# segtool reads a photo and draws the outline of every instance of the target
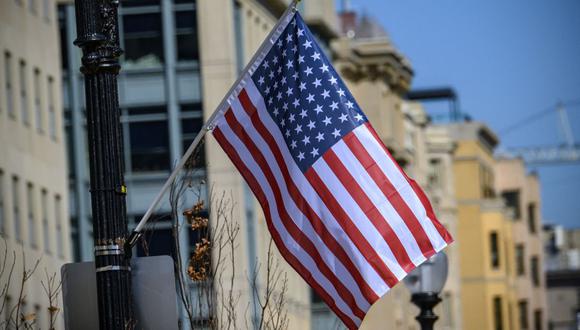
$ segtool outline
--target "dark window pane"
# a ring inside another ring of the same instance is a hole
[[[194,0],[174,0],[174,3],[177,4],[195,4],[196,1]]]
[[[514,213],[514,218],[516,219],[520,219],[521,215],[520,208],[520,195],[519,191],[515,190],[516,191],[506,191],[502,193],[502,196],[507,207],[513,209]]]
[[[203,125],[203,118],[194,118],[192,119],[182,119],[182,143],[183,153],[189,147],[201,129]],[[195,158],[195,168],[205,167],[205,155],[204,148],[203,144],[200,144],[194,154]]]
[[[542,324],[543,324],[542,316],[542,312],[541,310],[537,310],[535,311],[534,312],[534,329],[537,330],[542,330],[543,328]]]
[[[494,322],[494,326],[495,330],[503,330],[503,326],[502,305],[502,298],[498,296],[497,296],[493,298],[493,302]]]
[[[516,247],[515,251],[516,255],[516,265],[517,275],[524,275],[525,273],[525,249],[523,244],[517,244]]]
[[[525,330],[529,329],[528,320],[528,314],[527,309],[528,311],[528,306],[527,301],[523,300],[518,303],[519,313],[520,329]]]
[[[159,13],[147,13],[149,14],[128,15],[124,15],[123,19],[124,37],[125,44],[124,46],[126,66],[139,68],[146,67],[153,67],[160,66],[163,62],[163,47],[162,32],[161,17]]]
[[[66,12],[66,5],[58,5],[58,15],[59,31],[60,39],[61,61],[61,66],[63,70],[67,70],[68,66],[68,48],[69,46],[67,38]]]
[[[141,122],[131,123],[129,129],[130,133],[131,163],[133,171],[137,172],[160,171],[165,171],[169,169],[169,161],[170,157],[169,152],[168,129],[166,121],[155,121],[151,122]]]
[[[528,206],[527,210],[528,214],[528,221],[529,231],[532,233],[536,233],[536,207],[534,203],[529,203]]]
[[[137,256],[154,256],[165,255],[174,256],[174,241],[172,233],[172,229],[168,228],[169,229],[156,229],[146,232],[143,239],[137,245]]]
[[[177,55],[178,61],[197,61],[199,56],[197,34],[197,27],[196,12],[192,9],[187,11],[179,11],[175,13],[176,27],[176,31]]]
[[[492,268],[499,268],[500,262],[499,246],[498,235],[495,231],[490,234],[490,246],[491,260],[491,264]]]
[[[128,109],[129,115],[134,115],[153,114],[161,114],[166,113],[166,107],[164,106],[150,106],[148,107],[142,107],[130,108]]]
[[[533,256],[531,259],[531,265],[532,281],[534,286],[536,287],[540,286],[539,260],[537,256]]]
[[[159,5],[161,1],[157,0],[122,0],[121,5],[123,7],[131,7],[144,6]]]
[[[312,289],[310,290],[311,294],[311,303],[315,304],[318,303],[324,303],[324,302],[320,296]]]

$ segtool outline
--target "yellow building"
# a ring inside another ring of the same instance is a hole
[[[447,126],[448,131],[457,144],[454,160],[455,189],[458,206],[458,227],[456,239],[461,246],[460,256],[461,272],[461,292],[463,323],[463,329],[485,330],[490,329],[520,329],[514,317],[514,304],[515,298],[514,281],[512,220],[503,203],[496,195],[494,186],[495,166],[493,151],[499,141],[492,131],[482,123],[454,123]]]
[[[510,208],[513,216],[513,248],[515,253],[514,258],[515,267],[514,271],[517,301],[515,307],[518,312],[514,315],[518,320],[520,329],[547,329],[546,285],[543,269],[544,261],[544,254],[543,250],[540,209],[541,203],[538,175],[527,173],[523,161],[518,158],[501,158],[496,161],[495,169],[496,173],[495,180],[497,191],[503,198],[505,205]]]

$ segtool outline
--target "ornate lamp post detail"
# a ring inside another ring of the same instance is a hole
[[[100,329],[125,329],[133,323],[132,312],[130,261],[123,250],[127,229],[123,155],[122,140],[122,132],[119,120],[120,114],[118,107],[117,76],[120,70],[119,57],[123,51],[119,48],[117,11],[119,0],[76,0],[75,4],[78,39],[74,42],[83,52],[81,72],[84,74],[90,167],[90,179],[93,225],[94,245]]]

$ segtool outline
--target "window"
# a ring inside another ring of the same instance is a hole
[[[442,164],[441,159],[435,158],[434,159],[430,159],[429,163],[429,167],[428,184],[430,187],[439,188],[442,186],[443,178],[443,168]]]
[[[482,165],[481,164],[480,169],[481,192],[483,198],[495,198],[494,179],[493,172],[486,166]]]
[[[25,61],[21,60],[19,67],[20,91],[20,101],[21,113],[22,119],[25,124],[30,124],[30,120],[28,111],[27,96],[27,92],[26,65]]]
[[[60,195],[55,195],[55,202],[54,206],[55,210],[55,218],[56,232],[57,252],[59,257],[64,257],[64,249],[63,244],[63,240],[67,238],[63,237],[62,222],[63,222],[62,215],[62,204]]]
[[[28,0],[28,6],[31,13],[36,14],[37,10],[36,5],[36,0]]]
[[[4,223],[5,219],[4,210],[4,174],[2,170],[0,170],[0,234],[5,235],[5,230]]]
[[[543,322],[542,311],[540,310],[535,310],[534,313],[534,330],[542,330],[543,328]]]
[[[528,318],[528,304],[526,300],[522,300],[518,302],[519,320],[520,325],[520,329],[525,330],[525,329],[529,329]]]
[[[54,84],[54,80],[50,75],[48,78],[48,110],[49,132],[50,136],[55,142],[57,138],[57,132],[56,113],[54,97],[55,95]]]
[[[179,62],[190,61],[197,61],[199,57],[197,34],[197,19],[195,9],[180,11],[175,12],[176,35],[177,55],[177,59]]]
[[[21,228],[20,209],[19,202],[20,204],[19,191],[20,191],[19,186],[19,180],[17,176],[12,176],[12,188],[13,208],[13,212],[14,232],[16,240],[22,242]]]
[[[37,242],[35,220],[35,212],[34,191],[34,187],[32,183],[27,183],[27,197],[28,231],[28,238],[31,247],[36,248],[38,247]]]
[[[51,236],[49,232],[49,228],[48,211],[47,213],[48,207],[48,193],[46,189],[43,189],[41,193],[41,201],[42,229],[43,235],[44,251],[50,254],[50,238]]]
[[[517,275],[521,276],[525,274],[525,248],[523,244],[517,244],[515,248],[516,262],[516,269]]]
[[[530,233],[536,234],[536,207],[535,203],[529,203],[527,207],[528,225]]]
[[[66,17],[67,5],[59,4],[58,7],[58,19],[60,42],[61,67],[64,73],[68,68],[69,58],[68,54],[69,48],[69,44],[67,35],[68,29],[66,22],[67,16]],[[125,6],[125,3],[122,4]]]
[[[151,13],[133,14],[124,14],[123,21],[125,56],[125,64],[126,68],[137,68],[160,67],[164,61],[161,17],[160,12],[156,11]]]
[[[503,330],[503,326],[502,305],[502,298],[499,296],[495,296],[493,299],[493,303],[494,323],[494,329],[497,330]]]
[[[490,250],[491,264],[492,268],[496,269],[499,268],[500,264],[500,259],[499,242],[498,233],[496,232],[491,232],[490,237]]]
[[[514,213],[514,217],[517,221],[521,218],[520,203],[520,193],[517,189],[512,191],[506,191],[502,192],[502,197],[507,207],[512,209]]]
[[[42,122],[42,115],[40,85],[40,70],[35,68],[34,73],[34,105],[35,117],[36,127],[38,132],[42,132],[43,123]]]
[[[182,133],[182,143],[183,153],[189,147],[197,135],[200,131],[203,125],[202,118],[189,118],[187,119],[182,119],[181,127]],[[195,162],[194,164],[195,168],[203,168],[205,165],[205,148],[201,144],[194,153],[194,158]]]
[[[535,287],[539,287],[540,285],[540,277],[539,260],[537,256],[533,256],[532,258],[531,256],[531,268],[532,282]]]
[[[50,20],[50,16],[51,0],[42,0],[43,2],[43,16],[47,21]]]
[[[125,7],[129,7],[146,6],[150,6],[159,5],[160,0],[124,0],[122,4],[124,8]]]
[[[131,149],[131,171],[138,172],[167,171],[170,166],[170,157],[168,133],[168,128],[166,119],[161,121],[134,122],[129,125]],[[150,133],[155,132],[155,134]]]
[[[4,72],[5,76],[5,88],[6,100],[7,104],[6,105],[8,113],[13,118],[15,118],[15,113],[13,105],[14,101],[13,100],[13,93],[12,70],[12,61],[10,52],[5,52],[4,57],[4,62],[5,68]]]

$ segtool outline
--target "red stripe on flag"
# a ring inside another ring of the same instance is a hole
[[[437,218],[430,202],[425,194],[418,184],[405,173],[399,165],[394,159],[370,123],[365,123],[367,128],[372,135],[379,144],[384,150],[390,159],[397,167],[406,179],[421,202],[426,211],[428,217],[440,235],[445,241],[448,244],[452,243],[453,239],[449,233],[441,224],[437,219]]]
[[[348,327],[350,329],[357,329],[357,326],[353,320],[339,309],[331,296],[326,291],[326,290],[315,281],[310,271],[302,265],[300,261],[288,250],[272,222],[270,208],[268,201],[264,193],[256,179],[244,163],[235,150],[221,131],[217,126],[212,132],[217,141],[231,159],[234,165],[247,181],[250,187],[263,208],[268,228],[283,257],[304,279],[324,300],[327,304]]]
[[[306,177],[323,201],[327,206],[339,224],[348,235],[370,264],[387,284],[391,288],[398,283],[398,280],[386,265],[373,247],[369,243],[349,217],[340,204],[335,198],[324,183],[315,170],[311,167],[304,173]]]
[[[375,292],[368,284],[341,245],[328,230],[320,218],[304,198],[295,184],[290,175],[285,161],[279,147],[274,138],[269,131],[264,125],[258,115],[255,107],[244,89],[240,93],[238,97],[244,109],[249,116],[255,128],[264,139],[273,153],[288,188],[289,193],[297,206],[311,222],[314,229],[328,247],[343,264],[352,275],[368,302],[372,305],[379,297]]]
[[[390,181],[379,167],[354,133],[350,132],[343,140],[350,150],[360,162],[370,176],[386,197],[403,220],[412,234],[421,250],[422,254],[427,258],[433,255],[435,251],[428,237],[416,216],[406,203]]]
[[[358,205],[384,239],[392,251],[400,266],[408,273],[415,267],[408,255],[398,236],[392,229],[386,220],[369,198],[359,184],[350,173],[331,148],[322,156],[332,171],[337,177],[353,199]]]
[[[326,276],[335,288],[341,297],[349,306],[355,315],[362,320],[366,313],[359,308],[353,295],[328,267],[319,253],[314,244],[296,225],[287,212],[284,203],[279,186],[274,177],[268,164],[263,155],[234,116],[233,111],[227,111],[224,116],[229,126],[242,142],[248,149],[264,174],[272,190],[278,208],[278,212],[285,227],[290,234],[294,239],[312,258],[316,263],[321,272]]]

